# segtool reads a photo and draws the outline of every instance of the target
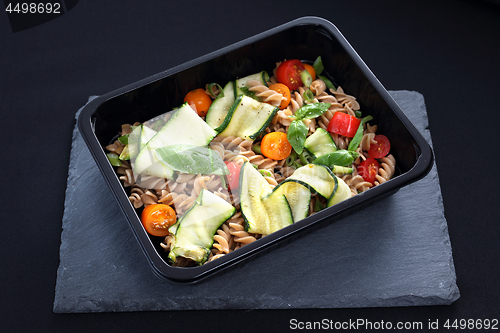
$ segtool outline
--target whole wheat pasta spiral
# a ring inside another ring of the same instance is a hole
[[[158,189],[165,189],[167,186],[167,181],[163,178],[152,176],[147,176],[141,175],[136,184],[144,188],[160,190]]]
[[[362,138],[360,144],[359,148],[364,151],[368,151],[369,150],[371,145],[378,143],[374,140],[375,134],[376,133],[365,133]]]
[[[167,235],[163,241],[163,242],[160,243],[160,246],[167,251],[169,251],[174,241],[174,236],[169,234],[170,235]]]
[[[286,109],[278,111],[277,114],[277,119],[278,123],[282,125],[286,128],[288,128],[293,120],[293,119],[289,117],[292,116],[294,114],[292,110],[290,108],[286,108]]]
[[[140,207],[152,204],[157,203],[158,199],[155,193],[152,192],[148,189],[144,189],[135,185],[133,187],[132,185],[131,193],[129,197],[130,202],[131,202],[136,209],[140,208]]]
[[[209,175],[199,175],[195,178],[194,182],[193,187],[191,194],[191,196],[195,196],[198,197],[199,193],[200,193],[202,188],[211,192],[213,192],[217,190],[221,185],[221,181],[220,180],[217,176],[213,175],[207,176]]]
[[[257,97],[261,99],[262,102],[268,103],[274,106],[279,106],[284,98],[282,94],[270,89],[257,80],[248,80],[246,84],[250,91],[254,92]]]
[[[218,250],[218,253],[222,253],[226,254],[232,251],[232,248],[234,248],[235,242],[234,243],[234,238],[230,233],[230,228],[228,224],[224,223],[217,231],[213,238],[214,238],[214,242],[213,246]]]
[[[355,111],[360,109],[360,106],[355,97],[350,95],[346,94],[343,89],[339,86],[336,90],[334,89],[330,89],[330,92],[337,98],[338,102],[345,106],[349,107],[350,109]]]
[[[245,230],[245,223],[241,211],[239,211],[232,216],[228,221],[230,228],[230,234],[234,236],[234,241],[241,244],[236,247],[240,247],[255,241],[258,239],[246,231]]]
[[[376,185],[382,184],[390,179],[391,179],[395,172],[395,166],[396,162],[395,159],[392,154],[390,154],[385,157],[381,158],[381,166],[379,169],[378,175],[376,177]]]
[[[347,149],[351,140],[351,138],[346,137],[339,135],[335,133],[332,133],[331,135],[338,149]]]
[[[342,177],[342,178],[351,189],[352,193],[355,194],[360,193],[358,192],[363,192],[369,189],[374,186],[369,182],[365,181],[362,176],[353,173],[353,174]]]
[[[117,140],[110,144],[105,147],[108,151],[116,154],[119,155],[121,154],[125,146],[118,140]]]
[[[129,197],[129,200],[136,209],[137,209],[143,206],[143,202],[141,196],[144,192],[144,190],[139,187],[135,185],[132,185],[131,193]]]
[[[273,170],[276,165],[277,165],[277,161],[271,159],[259,154],[256,154],[252,151],[248,151],[246,152],[242,152],[241,155],[246,157],[250,163],[256,165],[259,169],[272,170]]]
[[[221,142],[210,142],[209,147],[213,150],[217,152],[221,158],[222,159],[224,160],[225,154],[225,150],[226,150],[224,146]]]
[[[221,136],[217,136],[211,141],[215,143],[219,142],[224,146],[226,150],[248,150],[249,146],[251,150],[251,147],[253,142],[254,141],[232,136],[223,137]]]
[[[120,167],[118,167],[116,171],[118,175],[122,175],[118,177],[123,183],[124,188],[125,187],[129,187],[131,186],[135,183],[135,179],[133,171],[131,167],[125,164]]]
[[[323,80],[319,79],[317,79],[313,81],[309,87],[309,88],[313,93],[315,95],[319,95],[325,92],[327,88],[326,84]]]

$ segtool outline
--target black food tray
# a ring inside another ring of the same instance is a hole
[[[305,17],[290,22],[155,75],[96,98],[84,107],[78,119],[78,127],[103,176],[119,204],[154,272],[159,276],[173,282],[188,283],[197,282],[216,273],[224,271],[236,264],[276,247],[286,240],[290,241],[304,231],[311,231],[324,225],[324,221],[331,223],[374,202],[394,193],[403,187],[424,177],[430,170],[433,164],[433,155],[430,146],[405,115],[397,104],[334,25],[326,20],[315,17]],[[363,193],[293,224],[216,260],[197,267],[182,268],[170,266],[166,260],[166,256],[158,245],[158,240],[148,235],[143,228],[138,215],[105,154],[104,148],[116,135],[123,123],[143,122],[179,106],[182,102],[186,92],[211,82],[225,82],[266,69],[273,69],[277,61],[295,58],[312,61],[320,55],[328,75],[349,94],[356,97],[364,113],[372,115],[378,127],[377,133],[384,133],[391,141],[391,152],[397,161],[398,171],[394,178]]]

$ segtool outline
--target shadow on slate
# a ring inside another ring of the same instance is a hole
[[[459,298],[455,272],[436,165],[425,178],[401,189],[397,193],[342,220],[325,226],[318,231],[304,235],[301,239],[278,248],[225,274],[219,274],[199,284],[191,285],[175,285],[159,278],[153,273],[117,203],[107,186],[75,125],[71,153],[60,249],[60,265],[58,270],[53,311],[59,313],[171,310],[324,308],[413,306],[428,305],[448,305]],[[417,128],[432,145],[424,99],[420,92],[392,91],[390,93]]]

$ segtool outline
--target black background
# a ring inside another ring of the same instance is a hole
[[[2,117],[1,199],[0,284],[0,329],[10,331],[196,331],[280,331],[288,329],[291,318],[306,321],[328,319],[343,321],[361,318],[373,321],[421,321],[426,325],[429,320],[500,318],[500,293],[498,288],[500,227],[498,133],[500,77],[500,7],[490,2],[458,0],[388,1],[227,1],[219,3],[205,1],[81,1],[70,11],[50,22],[13,34],[6,13],[0,13],[0,110]],[[450,306],[429,307],[258,311],[184,311],[135,313],[53,314],[52,310],[59,257],[60,236],[72,133],[75,112],[86,103],[88,96],[103,94],[180,64],[299,17],[309,15],[323,17],[335,24],[382,83],[389,90],[413,90],[424,94],[427,108],[461,298]]]

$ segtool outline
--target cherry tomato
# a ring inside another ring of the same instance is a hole
[[[281,103],[279,107],[283,110],[284,109],[288,106],[291,100],[291,96],[290,89],[285,85],[281,83],[277,83],[270,86],[269,85],[269,89],[273,90],[281,94],[282,94],[285,99],[281,101]]]
[[[174,210],[171,206],[164,204],[153,204],[145,207],[141,215],[141,221],[146,231],[150,234],[154,236],[161,236],[163,237],[169,234],[168,228],[172,225],[176,223],[176,214]]]
[[[279,82],[284,84],[291,90],[296,90],[303,85],[301,78],[301,72],[305,70],[304,64],[300,60],[296,59],[290,59],[292,60],[287,60],[281,63],[278,67],[276,73],[276,77]]]
[[[327,132],[332,132],[337,134],[352,138],[356,133],[361,122],[358,118],[342,112],[336,112],[330,121],[330,122],[327,128]]]
[[[313,81],[316,79],[316,73],[314,67],[311,65],[305,63],[303,64],[305,68],[310,74],[312,78],[312,82]]]
[[[390,143],[389,139],[385,136],[380,134],[374,137],[374,140],[378,142],[375,144],[370,145],[369,151],[368,152],[370,156],[376,158],[380,158],[384,157],[389,153],[390,149]]]
[[[292,147],[287,138],[287,134],[283,132],[271,132],[264,136],[261,142],[261,151],[263,155],[274,160],[282,160],[287,158],[291,154]]]
[[[377,175],[380,167],[380,165],[375,158],[371,157],[369,157],[364,161],[359,164],[357,168],[358,173],[362,176],[364,180],[371,183],[372,184],[374,184]]]
[[[239,179],[241,167],[242,166],[238,164],[230,161],[225,161],[225,163],[230,173],[227,177],[228,181],[228,185],[230,190],[234,190],[238,189],[239,185]]]
[[[200,88],[191,91],[185,96],[184,101],[185,102],[192,106],[193,105],[196,107],[192,109],[195,109],[200,117],[205,116],[212,102],[212,100],[209,95],[205,91],[205,89]]]

